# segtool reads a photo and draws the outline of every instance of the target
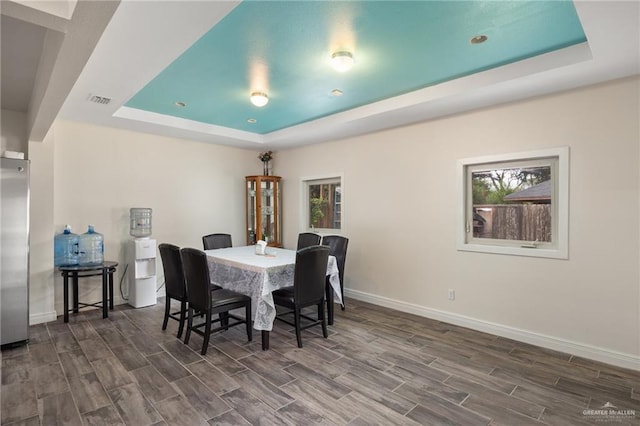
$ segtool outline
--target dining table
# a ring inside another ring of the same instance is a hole
[[[209,250],[204,250],[207,256],[210,275],[212,283],[226,289],[235,291],[250,296],[252,301],[253,328],[261,331],[262,336],[262,350],[269,350],[269,337],[276,315],[276,307],[273,299],[272,292],[281,288],[293,286],[296,257],[296,250],[271,247],[267,247],[264,254],[256,254],[256,246],[251,245]],[[335,256],[329,256],[327,266],[328,289],[326,293],[332,293],[329,301],[335,297],[335,303],[342,304],[339,273]],[[328,322],[333,324],[333,318],[329,317]],[[329,309],[331,317],[334,309]]]

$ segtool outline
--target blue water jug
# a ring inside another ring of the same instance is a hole
[[[104,260],[104,244],[103,235],[96,232],[93,225],[89,225],[87,232],[79,236],[79,242],[78,246],[79,250],[79,259],[78,264],[81,266],[93,266],[102,264]]]
[[[78,254],[79,250],[78,246],[79,242],[79,238],[77,234],[72,233],[69,225],[66,225],[63,232],[54,236],[54,266],[72,266],[78,264]]]

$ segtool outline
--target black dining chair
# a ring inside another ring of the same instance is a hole
[[[251,312],[251,297],[230,290],[222,289],[212,289],[207,258],[205,252],[192,248],[184,248],[180,250],[187,291],[188,311],[187,328],[184,343],[189,344],[191,332],[201,335],[204,339],[201,354],[206,354],[211,334],[224,330],[237,325],[245,324],[248,340],[252,341]],[[245,307],[245,318],[234,315],[229,311]],[[194,325],[194,318],[197,314],[202,316],[203,322]],[[212,329],[212,324],[220,321],[220,326]],[[219,314],[218,318],[213,318],[213,314]],[[237,321],[229,322],[230,318]]]
[[[326,317],[324,311],[325,280],[329,251],[329,247],[316,245],[297,250],[294,274],[294,282],[293,286],[276,290],[272,294],[276,306],[281,306],[289,309],[276,315],[276,319],[284,322],[295,327],[298,348],[302,348],[301,331],[316,325],[322,325],[323,337],[328,338]],[[301,313],[302,308],[317,305],[317,319]],[[311,322],[303,326],[301,322],[302,318]],[[293,323],[286,318],[293,313]]]
[[[322,244],[329,247],[329,255],[336,257],[337,265],[339,271],[340,287],[342,304],[341,307],[343,311],[345,309],[344,288],[344,274],[348,244],[349,240],[348,238],[338,235],[329,235],[323,237]],[[332,300],[332,297],[329,297],[332,290],[332,288],[329,282],[329,277],[326,277],[327,285],[326,289],[327,295],[327,301]],[[332,310],[332,306],[327,309]]]
[[[184,280],[183,270],[179,247],[168,243],[163,243],[158,246],[162,262],[164,272],[166,297],[165,298],[165,310],[162,330],[166,330],[169,318],[173,319],[179,322],[177,337],[181,339],[185,321],[187,309],[187,301],[186,286]],[[171,301],[172,299],[180,302],[180,310],[175,312],[171,312]]]
[[[297,250],[308,247],[316,245],[320,245],[321,239],[321,235],[315,233],[307,232],[299,233],[298,237],[297,246]]]
[[[203,246],[204,250],[216,249],[232,247],[232,239],[230,234],[218,233],[214,233],[202,237]]]

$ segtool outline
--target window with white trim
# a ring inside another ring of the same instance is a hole
[[[304,229],[314,232],[327,232],[334,233],[339,232],[342,228],[343,202],[343,193],[342,176],[330,176],[322,177],[306,178],[302,180],[302,221]]]
[[[458,182],[460,198],[457,243],[458,250],[515,255],[568,259],[568,213],[569,151],[568,147],[536,151],[465,159],[458,161]]]

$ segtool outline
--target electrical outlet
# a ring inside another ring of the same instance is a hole
[[[449,289],[448,292],[448,299],[452,301],[455,300],[455,290],[453,289]]]

